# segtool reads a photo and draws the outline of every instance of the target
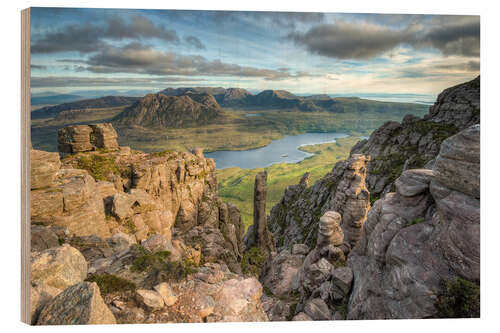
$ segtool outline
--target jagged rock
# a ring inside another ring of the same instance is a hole
[[[358,238],[367,213],[370,207],[369,194],[366,189],[365,180],[366,164],[369,160],[366,156],[353,154],[348,161],[341,161],[336,164],[332,171],[319,180],[311,187],[306,187],[306,180],[298,184],[287,188],[281,201],[272,208],[269,223],[269,227],[277,241],[277,248],[290,248],[293,244],[302,243],[311,247],[315,246],[318,232],[319,217],[328,211],[337,211],[342,216],[341,227],[345,237],[345,249],[351,248]],[[307,179],[306,174],[302,179]]]
[[[94,147],[98,148],[107,149],[114,149],[118,148],[117,138],[117,134],[113,127],[110,123],[99,123],[101,124],[90,125],[92,131],[90,136],[90,140]]]
[[[158,292],[151,290],[139,289],[137,290],[136,291],[136,296],[137,300],[147,308],[151,310],[156,310],[162,308],[165,304],[162,295],[161,296]]]
[[[55,180],[54,186],[50,188],[33,191],[31,193],[31,219],[32,223],[42,223],[46,225],[66,227],[70,233],[78,236],[95,235],[106,237],[110,235],[110,230],[105,218],[105,212],[103,199],[98,194],[99,192],[95,180],[84,170],[64,169],[60,169]]]
[[[131,194],[118,192],[113,195],[111,199],[111,213],[121,221],[122,221],[129,217],[133,215],[132,205],[134,204],[136,200]]]
[[[118,148],[117,138],[117,134],[111,124],[107,123],[101,123],[103,124],[87,125],[77,125],[64,127],[58,130],[58,151],[63,154],[72,154],[80,152],[85,152],[94,150],[98,148],[105,149],[114,149]]]
[[[47,152],[39,150],[33,150],[33,148],[30,152],[31,185],[31,190],[39,189],[52,186],[56,177],[56,172],[61,168],[61,163],[59,158],[59,154]]]
[[[334,269],[332,272],[332,284],[342,292],[344,296],[348,294],[351,288],[353,280],[353,274],[351,268],[347,267],[341,267]]]
[[[37,325],[64,325],[87,324],[115,324],[116,321],[112,313],[103,301],[98,287],[96,283],[81,282],[66,289],[52,300],[43,308],[37,321]]]
[[[261,273],[260,280],[264,287],[268,288],[274,295],[279,297],[290,293],[294,289],[292,285],[295,277],[297,273],[304,261],[305,256],[300,254],[292,254],[288,251],[284,250],[265,264]]]
[[[471,126],[480,122],[480,80],[479,76],[473,80],[447,89],[440,93],[435,104],[429,110],[429,114],[422,119],[409,115],[404,118],[402,123],[388,122],[373,132],[368,140],[361,141],[351,149],[351,154],[358,153],[370,155],[371,159],[367,168],[367,186],[372,196],[379,197],[393,190],[394,180],[399,177],[403,170],[419,168],[432,168],[432,162],[439,152],[443,140]]]
[[[31,225],[31,231],[30,235],[31,245],[31,251],[35,251],[39,252],[50,248],[59,246],[59,239],[55,232],[52,231],[50,227],[37,225]]]
[[[480,167],[479,163],[480,159],[480,125],[475,125],[442,142],[440,153],[435,161],[434,170],[436,176],[436,180],[446,185],[447,187],[478,199],[480,195]]]
[[[314,298],[306,303],[304,310],[305,314],[306,314],[313,320],[330,320],[332,319],[332,315],[330,310],[327,305],[322,299],[318,298]]]
[[[254,186],[254,219],[252,228],[247,231],[247,235],[245,235],[245,248],[248,249],[255,246],[265,253],[276,252],[272,235],[269,231],[267,225],[266,205],[267,189],[267,171],[263,171],[256,174]]]
[[[463,173],[461,178],[457,180],[456,171],[461,165],[460,161],[467,161],[479,171],[479,126],[474,126],[447,139],[435,161],[453,157],[457,158],[457,164],[445,163],[435,165],[435,172],[419,170],[408,170],[396,181],[397,193],[389,193],[382,199],[377,201],[370,211],[364,227],[362,237],[349,255],[347,265],[353,270],[354,282],[348,306],[347,319],[418,318],[428,318],[436,315],[435,300],[442,287],[441,282],[455,279],[459,277],[477,283],[480,277],[479,260],[480,200],[474,196],[479,193],[479,176],[473,175],[468,179],[468,173]],[[470,146],[462,144],[465,138],[469,138]],[[449,147],[456,147],[452,156]]]
[[[292,254],[295,255],[306,255],[308,254],[310,250],[308,246],[304,244],[294,244],[292,248]]]
[[[164,282],[154,287],[155,291],[161,296],[166,306],[171,306],[176,303],[177,299],[177,297],[173,292],[168,283]]]
[[[395,185],[397,193],[405,197],[412,197],[422,193],[427,190],[428,190],[430,181],[434,178],[434,173],[432,170],[424,169],[413,169],[404,172],[395,182]]]
[[[219,294],[214,298],[216,302],[215,311],[221,313],[223,317],[221,321],[267,321],[267,317],[264,312],[260,304],[259,300],[262,294],[262,287],[256,278],[252,277],[251,278],[241,279],[232,279],[225,281]]]

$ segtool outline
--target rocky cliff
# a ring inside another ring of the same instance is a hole
[[[373,200],[379,198],[384,194],[394,190],[393,183],[403,170],[415,168],[431,167],[434,159],[437,155],[442,141],[447,138],[472,125],[480,123],[480,76],[473,80],[447,89],[440,93],[434,105],[429,109],[429,113],[421,119],[411,115],[406,116],[401,123],[395,122],[388,122],[373,132],[368,139],[361,141],[351,149],[351,154],[358,153],[368,155],[372,158],[367,167],[367,185]]]
[[[220,106],[212,95],[205,93],[196,93],[189,91],[183,95],[177,96],[167,96],[160,93],[147,95],[126,109],[112,120],[114,123],[122,125],[134,125],[150,127],[180,127],[200,125],[213,121],[220,113]]]
[[[444,291],[442,286],[460,279],[479,285],[480,277],[480,193],[479,189],[480,141],[480,125],[475,125],[445,140],[436,159],[433,170],[423,169],[406,170],[395,182],[396,192],[389,193],[382,199],[377,201],[369,213],[360,240],[348,258],[348,265],[354,273],[354,285],[349,301],[347,319],[417,318],[439,317],[443,315],[436,303]],[[478,315],[478,309],[470,309],[469,315]]]
[[[299,184],[291,186],[286,189],[283,197],[279,203],[272,208],[269,221],[269,228],[273,233],[278,248],[291,248],[294,244],[303,243],[311,247],[315,245],[319,219],[325,212],[331,210],[339,212],[342,216],[341,226],[346,237],[343,247],[346,253],[360,236],[361,230],[370,206],[370,197],[365,184],[367,157],[363,155],[354,154],[346,161],[338,162],[330,172],[312,186],[308,187],[308,174],[305,174]]]
[[[63,159],[58,153],[31,150],[31,176],[32,322],[40,324],[70,324],[160,322],[177,321],[237,321],[268,320],[260,304],[262,288],[256,278],[246,278],[240,275],[244,227],[237,207],[223,202],[218,198],[213,159],[204,158],[202,150],[197,148],[191,153],[166,152],[147,154],[117,145],[115,132],[110,124],[72,126],[61,129],[59,135],[59,145]],[[78,303],[75,309],[67,305]],[[192,297],[200,300],[193,304]]]
[[[480,172],[479,78],[445,90],[423,120],[407,115],[402,124],[389,122],[374,132],[371,136],[354,147],[348,160],[336,164],[332,171],[313,185],[308,185],[308,174],[304,175],[299,184],[287,188],[282,199],[271,211],[269,226],[274,235],[279,253],[267,259],[262,269],[260,279],[266,291],[262,301],[270,320],[309,320],[474,317],[479,316],[480,253]],[[370,191],[374,191],[375,197],[370,208]]]

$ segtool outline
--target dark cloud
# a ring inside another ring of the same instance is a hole
[[[459,55],[479,57],[480,53],[480,22],[479,17],[444,17],[439,20],[438,24],[432,27],[419,41],[420,43],[429,45],[439,50],[445,55]]]
[[[197,49],[203,49],[207,48],[205,46],[197,37],[193,36],[185,36],[184,39],[185,42],[191,46],[196,48]]]
[[[199,79],[193,80],[189,78],[169,77],[126,78],[80,77],[54,76],[39,77],[31,77],[31,87],[35,88],[62,87],[78,87],[101,86],[150,86],[155,87],[168,85],[168,83],[177,82],[204,81]]]
[[[297,44],[305,46],[310,52],[329,57],[341,59],[369,59],[381,54],[394,48],[398,45],[409,41],[413,42],[414,34],[411,27],[403,30],[396,30],[372,24],[358,24],[339,20],[334,24],[326,24],[318,25],[312,28],[305,33],[292,32],[287,36]]]
[[[293,32],[288,34],[288,38],[297,44],[305,47],[312,53],[339,59],[370,59],[401,45],[409,45],[415,48],[431,47],[440,51],[445,55],[457,55],[475,57],[479,57],[480,35],[480,28],[479,17],[473,16],[437,16],[433,19],[426,18],[426,23],[411,15],[410,23],[402,28],[392,28],[385,25],[338,20],[333,24],[323,24],[317,25],[305,32]],[[401,15],[396,16],[386,16],[389,21],[401,21]]]
[[[33,71],[33,69],[36,70],[46,70],[47,68],[47,66],[43,65],[30,64],[32,65],[30,67]]]
[[[256,77],[268,80],[279,80],[289,78],[308,76],[308,73],[292,74],[287,69],[277,70],[265,69],[245,66],[241,66],[236,64],[225,63],[219,60],[208,60],[202,56],[194,55],[183,55],[172,52],[166,52],[155,50],[148,46],[143,45],[139,43],[131,43],[123,47],[106,47],[98,53],[90,57],[86,62],[88,71],[96,73],[134,73],[155,75],[210,76]]]
[[[108,45],[106,40],[141,39],[157,38],[170,43],[179,43],[180,40],[175,30],[166,29],[163,25],[156,25],[148,19],[142,16],[133,16],[130,21],[125,21],[118,16],[114,16],[107,21],[105,25],[68,25],[56,30],[34,38],[31,48],[31,53],[51,53],[71,51],[76,51],[82,53],[88,53],[95,52]]]

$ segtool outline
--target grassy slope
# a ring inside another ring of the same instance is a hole
[[[295,164],[276,164],[266,168],[268,175],[268,182],[267,203],[266,208],[268,212],[281,198],[285,189],[287,186],[297,184],[302,176],[306,172],[311,172],[310,183],[311,185],[331,170],[336,162],[340,160],[346,159],[352,146],[360,139],[356,137],[347,137],[349,138],[339,139],[334,143],[330,143],[301,147],[304,151],[315,153],[315,155]],[[240,208],[246,228],[253,223],[253,193],[255,174],[264,168],[254,169],[228,168],[229,169],[217,170],[217,174],[219,185],[219,195],[224,201],[233,203]]]

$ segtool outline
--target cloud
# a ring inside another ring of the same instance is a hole
[[[308,76],[309,74],[301,72],[293,74],[287,69],[281,69],[277,70],[258,68],[227,63],[217,60],[208,60],[204,57],[197,55],[184,55],[173,52],[166,52],[157,50],[139,43],[131,43],[123,47],[114,47],[108,46],[96,54],[91,56],[86,62],[88,71],[96,73],[133,73],[154,75],[213,76],[250,77],[262,78],[266,80],[278,80]]]
[[[333,24],[322,24],[314,26],[305,32],[292,32],[286,36],[296,44],[305,47],[309,52],[332,58],[367,60],[381,55],[399,46],[409,45],[416,49],[430,47],[441,51],[445,56],[458,55],[473,57],[479,57],[480,28],[479,17],[473,16],[439,16],[425,24],[413,16],[411,22],[402,28],[395,28],[384,25],[364,22],[350,22],[339,19]]]
[[[167,85],[173,82],[177,82],[204,81],[199,79],[193,80],[189,78],[171,77],[159,77],[151,78],[153,77],[132,78],[86,77],[51,76],[37,76],[31,78],[31,87],[34,88],[63,87],[84,87],[107,86],[150,86],[155,87]]]
[[[341,59],[369,59],[388,51],[403,43],[412,40],[414,33],[412,27],[402,30],[397,30],[369,23],[363,23],[359,24],[337,20],[335,24],[325,24],[314,26],[305,33],[292,32],[287,37],[299,45],[305,46],[310,52],[329,57]]]
[[[185,36],[184,39],[185,42],[191,46],[195,47],[197,49],[206,49],[205,45],[196,37],[194,36]]]
[[[166,29],[163,25],[156,25],[148,19],[142,16],[136,15],[128,23],[118,16],[114,16],[107,21],[105,25],[95,25],[91,24],[85,25],[77,24],[65,26],[41,36],[35,36],[34,40],[31,46],[31,53],[51,53],[72,51],[76,51],[82,53],[89,53],[97,51],[108,46],[107,40],[140,39],[146,39],[155,38],[172,43],[179,43],[180,40],[175,30]]]
[[[456,71],[471,72],[479,72],[480,70],[480,62],[478,61],[468,61],[470,62],[465,62],[452,64],[440,65],[435,66],[435,68],[440,69]]]
[[[41,65],[31,64],[30,68],[33,70],[46,70],[47,68],[47,66],[43,65]]]
[[[480,53],[480,22],[479,17],[471,16],[459,17],[453,16],[440,18],[438,23],[429,30],[418,43],[427,44],[439,50],[445,55],[458,55],[479,57]]]

